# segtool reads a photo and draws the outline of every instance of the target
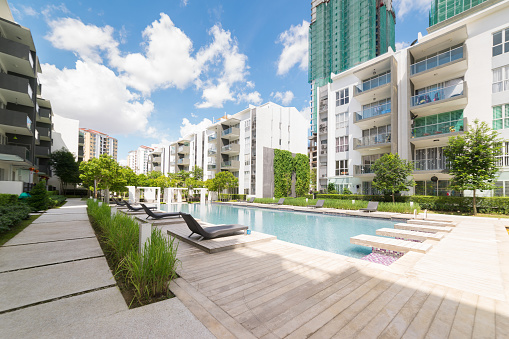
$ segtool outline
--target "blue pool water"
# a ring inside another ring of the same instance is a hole
[[[331,252],[356,258],[360,258],[371,253],[371,248],[350,244],[350,237],[361,234],[376,235],[376,229],[385,227],[393,228],[394,222],[378,219],[333,216],[301,212],[285,211],[214,204],[174,204],[172,205],[161,205],[161,209],[171,211],[182,211],[202,220],[214,224],[240,224],[248,226],[252,230],[276,236],[280,240]]]

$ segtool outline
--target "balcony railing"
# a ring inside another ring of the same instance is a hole
[[[414,171],[427,171],[440,170],[444,170],[448,169],[449,162],[444,159],[427,159],[425,160],[413,160],[412,162],[414,166]]]
[[[497,159],[497,167],[509,167],[509,155],[505,154],[507,155],[504,155],[496,157]]]
[[[386,73],[384,74],[379,76],[373,79],[364,82],[355,86],[355,90],[356,94],[357,94],[376,88],[384,85],[391,82],[391,73]]]
[[[440,54],[428,57],[426,59],[411,65],[411,75],[417,74],[443,65],[454,61],[463,58],[464,53],[464,48],[465,47],[461,46]]]
[[[209,135],[208,140],[210,142],[211,142],[217,139],[217,135],[215,133],[211,135]]]
[[[185,165],[183,166],[189,165],[189,159],[185,158],[180,158],[182,159],[178,159],[177,164],[180,165]]]
[[[320,124],[319,129],[320,133],[326,133],[328,130],[327,124]]]
[[[183,145],[178,147],[177,153],[181,153],[185,154],[189,153],[190,147],[186,145]]]
[[[238,136],[239,134],[239,128],[231,127],[227,129],[222,131],[221,135],[222,137],[233,136]]]
[[[221,152],[225,153],[228,152],[232,153],[235,152],[240,152],[240,145],[236,144],[230,144],[225,146],[224,145],[221,149]]]
[[[35,153],[37,157],[49,157],[50,155],[50,148],[45,146],[35,146]]]
[[[390,143],[391,141],[391,133],[382,133],[377,135],[364,137],[360,138],[361,139],[354,138],[354,148],[361,147],[370,146],[380,144]]]
[[[355,166],[354,167],[354,175],[371,174],[375,172],[373,171],[371,165],[357,165]]]
[[[370,118],[388,113],[391,113],[391,103],[387,103],[382,105],[363,110],[362,112],[356,112],[356,117],[355,121],[357,121]]]
[[[225,161],[221,163],[221,168],[226,168],[224,169],[231,168],[235,168],[235,169],[240,167],[240,162],[235,160],[231,160],[229,161]]]
[[[16,156],[20,159],[14,160],[17,161],[21,161],[30,160],[30,150],[27,148],[23,146],[13,145],[0,145],[0,154],[6,154],[14,156]]]
[[[433,102],[436,102],[454,97],[463,95],[464,86],[464,82],[447,87],[429,91],[427,92],[416,95],[411,98],[411,106],[413,107]]]
[[[438,135],[464,131],[464,118],[459,120],[451,121],[418,127],[412,129],[412,138],[416,138],[425,137],[433,135]]]
[[[208,170],[215,170],[217,167],[217,165],[215,164],[208,164],[207,167]]]

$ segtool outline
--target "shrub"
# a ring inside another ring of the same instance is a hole
[[[7,205],[15,204],[17,202],[18,198],[18,196],[14,194],[0,194],[0,206]]]
[[[45,186],[46,184],[45,179],[36,184],[30,193],[32,195],[27,200],[28,205],[32,208],[33,211],[40,211],[48,209],[50,203],[48,193]]]
[[[49,207],[52,208],[63,205],[65,203],[66,199],[66,197],[61,195],[50,195],[49,198]]]
[[[435,211],[452,212],[471,213],[473,209],[473,198],[471,197],[432,196],[412,196],[411,200],[419,204],[421,208]],[[509,197],[476,197],[478,213],[509,214]]]
[[[0,233],[5,232],[10,230],[10,228],[14,226],[22,220],[27,219],[31,210],[28,206],[22,203],[18,203],[14,204],[0,206]]]

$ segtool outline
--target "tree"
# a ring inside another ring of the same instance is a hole
[[[416,185],[413,179],[408,179],[411,175],[413,171],[413,167],[412,163],[400,158],[398,154],[391,154],[385,154],[374,163],[371,167],[375,174],[372,184],[374,187],[382,191],[391,193],[393,202],[395,202],[395,192],[408,191],[410,186]]]
[[[312,192],[316,191],[317,187],[317,170],[318,169],[314,168],[310,170],[310,182],[311,190]]]
[[[75,185],[81,182],[80,177],[79,165],[76,161],[73,154],[65,148],[63,146],[62,149],[51,153],[49,164],[53,167],[55,174],[59,177],[61,186],[61,191],[64,192],[65,185],[70,184]]]
[[[329,182],[327,186],[327,193],[330,194],[335,194],[337,193],[336,188],[334,183],[330,182]]]
[[[94,185],[94,197],[97,198],[97,192],[96,188],[105,189],[109,189],[117,186],[123,184],[123,178],[121,175],[121,167],[110,155],[103,154],[98,158],[93,158],[80,164],[80,177],[83,181],[83,183],[89,187]]]
[[[194,166],[192,172],[192,176],[195,180],[199,181],[203,180],[203,170],[202,168],[198,166]]]
[[[498,132],[494,131],[484,122],[480,122],[476,119],[473,126],[469,126],[469,129],[462,135],[449,138],[448,146],[444,148],[444,154],[449,163],[449,173],[453,175],[452,184],[456,189],[473,191],[473,214],[477,215],[476,200],[476,190],[490,190],[496,188],[495,182],[498,172],[497,159],[502,153],[501,141]]]
[[[216,174],[214,178],[207,180],[205,184],[210,191],[216,191],[219,195],[222,190],[227,189],[234,188],[238,186],[238,180],[231,172],[227,171],[223,171]]]
[[[30,192],[30,196],[27,200],[28,205],[30,206],[32,210],[36,212],[38,211],[47,210],[50,202],[48,193],[46,189],[46,184],[45,180],[41,180],[38,184],[37,183]]]

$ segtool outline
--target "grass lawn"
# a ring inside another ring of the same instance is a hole
[[[2,233],[0,233],[0,246],[3,246],[4,244],[15,236],[22,231],[41,215],[33,215],[28,218],[29,219],[23,220],[15,226],[11,228],[8,232]]]

